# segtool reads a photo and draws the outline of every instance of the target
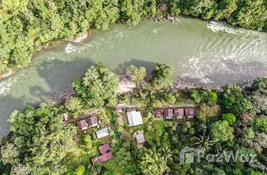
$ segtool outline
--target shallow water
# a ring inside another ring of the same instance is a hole
[[[41,102],[50,102],[59,97],[72,91],[71,85],[71,81],[75,78],[83,75],[87,68],[98,62],[102,62],[115,71],[120,72],[128,65],[133,64],[146,66],[150,72],[157,61],[170,64],[175,68],[175,79],[181,84],[197,84],[213,86],[222,85],[229,83],[247,83],[257,77],[263,75],[267,74],[267,57],[266,53],[267,43],[267,34],[249,30],[232,27],[223,23],[214,22],[210,23],[195,19],[183,18],[178,22],[174,23],[169,22],[155,23],[152,21],[144,21],[140,25],[133,27],[115,24],[110,26],[110,30],[104,32],[100,31],[83,43],[75,44],[66,43],[57,45],[48,49],[39,52],[34,56],[33,63],[28,67],[5,79],[0,81],[0,137],[9,133],[9,125],[7,119],[12,111],[16,109],[20,109],[27,104],[37,104]]]

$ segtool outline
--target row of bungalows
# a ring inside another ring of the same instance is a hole
[[[172,119],[174,117],[178,119],[181,119],[185,117],[190,118],[194,118],[195,112],[196,111],[192,108],[185,108],[187,109],[179,108],[175,109],[167,108],[169,109],[164,109],[164,110],[163,114],[162,111],[160,110],[155,110],[154,115],[157,118],[161,118],[162,116],[163,115],[165,120]]]
[[[77,121],[77,125],[79,129],[83,131],[88,129],[89,126],[93,127],[98,126],[98,122],[97,117],[93,116],[94,117],[90,117],[90,118]]]

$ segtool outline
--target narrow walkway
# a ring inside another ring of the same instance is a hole
[[[94,114],[100,111],[100,109],[97,109],[91,112],[88,112],[76,118],[68,120],[67,123],[77,122],[77,121],[85,119]]]
[[[168,108],[178,108],[191,107],[195,107],[199,105],[193,104],[175,104],[173,105],[161,105],[153,107],[155,108],[163,108],[161,109]],[[115,106],[108,106],[106,107],[115,108],[147,108],[147,106],[143,106],[131,105],[119,105]]]

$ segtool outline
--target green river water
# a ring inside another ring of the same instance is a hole
[[[201,85],[216,86],[231,83],[248,83],[255,78],[262,75],[267,75],[267,34],[254,31],[237,28],[232,27],[223,23],[214,22],[210,23],[195,19],[183,18],[178,22],[172,23],[167,21],[160,23],[155,23],[152,21],[143,21],[140,25],[133,27],[117,24],[111,25],[109,31],[99,31],[87,40],[82,43],[69,43],[59,44],[48,49],[39,52],[35,54],[31,65],[9,77],[0,81],[0,137],[7,134],[10,126],[7,120],[11,112],[16,109],[20,109],[27,104],[37,104],[41,102],[51,102],[63,95],[72,91],[71,85],[71,81],[75,78],[83,75],[89,66],[98,62],[102,62],[115,71],[120,72],[128,65],[133,64],[146,66],[149,71],[151,71],[156,62],[168,63],[175,68],[175,79],[177,83],[184,85],[189,85],[196,84]]]

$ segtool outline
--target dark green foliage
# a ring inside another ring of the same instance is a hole
[[[137,84],[144,82],[145,80],[146,74],[147,76],[146,68],[142,66],[136,67],[138,66],[131,65],[127,68],[127,72],[126,72],[129,77],[130,77],[131,81]]]
[[[191,96],[197,104],[199,104],[206,105],[204,104],[211,106],[216,104],[218,100],[217,93],[212,91],[209,89],[207,90],[190,90],[189,92]]]
[[[254,108],[257,113],[262,113],[267,114],[267,77],[260,77],[253,81],[253,85],[252,86],[253,90],[251,95],[251,99]]]
[[[17,111],[13,112],[9,120],[12,123],[11,128],[12,134],[10,137],[1,148],[2,160],[4,164],[11,164],[12,168],[11,173],[27,174],[29,173],[38,175],[55,173],[53,174],[63,174],[67,170],[65,165],[61,163],[68,153],[75,151],[76,146],[72,138],[76,132],[75,128],[71,125],[67,125],[62,123],[63,116],[60,111],[60,109],[49,105],[44,105],[36,110],[31,107],[25,107],[22,113],[18,113]]]
[[[231,127],[229,125],[227,121],[218,121],[216,122],[212,124],[211,123],[210,130],[210,134],[211,138],[217,141],[224,141],[233,140],[234,138],[234,134],[233,136],[234,129]]]
[[[173,84],[173,79],[172,81],[174,71],[172,67],[166,64],[158,63],[157,63],[154,69],[151,85],[156,89],[165,89],[172,86]]]
[[[87,104],[90,106],[102,106],[106,103],[107,103],[109,99],[115,96],[115,92],[118,86],[118,82],[119,80],[118,75],[110,70],[105,66],[100,63],[94,66],[93,66],[89,69],[87,71],[83,77],[81,78],[75,79],[72,84],[74,88],[77,93],[81,98],[86,99]]]
[[[229,85],[225,87],[224,92],[222,95],[221,102],[223,111],[232,113],[236,115],[240,115],[241,113],[249,111],[252,109],[252,105],[251,102],[247,99],[243,93],[241,88],[237,85]]]
[[[236,116],[234,114],[230,113],[225,113],[227,114],[222,114],[222,119],[226,121],[231,125],[235,123],[236,121]]]

